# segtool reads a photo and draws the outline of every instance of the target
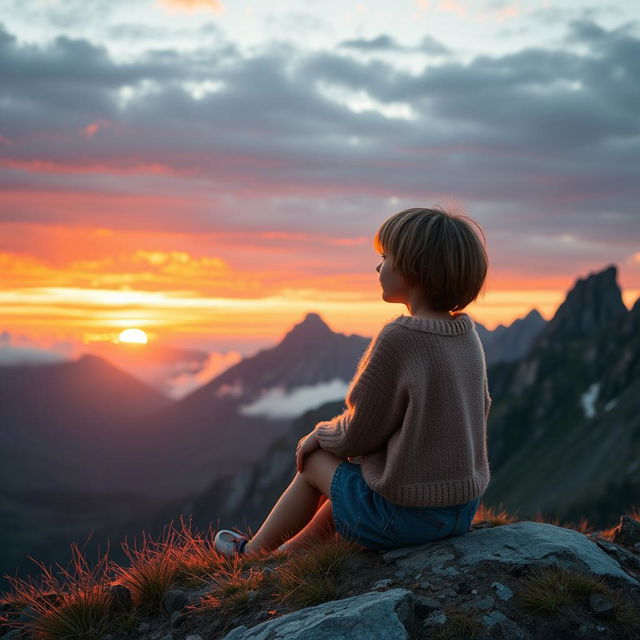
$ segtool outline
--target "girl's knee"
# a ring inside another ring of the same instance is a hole
[[[323,450],[319,449],[309,454],[305,459],[302,474],[306,481],[324,495],[329,497],[332,478],[338,466],[344,461],[329,453]]]

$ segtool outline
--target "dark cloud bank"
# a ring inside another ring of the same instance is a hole
[[[441,44],[427,38],[420,48],[426,59],[436,54],[440,62],[415,76],[382,59],[359,60],[350,51],[400,51],[404,48],[386,34],[371,40],[347,40],[335,49],[306,54],[287,45],[275,45],[247,58],[220,37],[214,45],[186,54],[159,47],[128,63],[116,63],[107,50],[85,40],[59,37],[44,47],[21,43],[3,27],[0,31],[0,125],[2,157],[20,164],[34,160],[70,165],[126,167],[147,163],[164,165],[176,174],[163,179],[163,187],[176,193],[203,188],[241,198],[295,194],[303,201],[327,197],[349,200],[400,196],[433,203],[436,194],[452,194],[482,211],[489,224],[514,228],[534,218],[538,232],[567,232],[594,239],[602,236],[623,246],[640,233],[638,170],[640,156],[640,42],[632,24],[608,31],[589,19],[569,22],[564,43],[556,49],[530,48],[509,55],[477,57],[466,65],[456,61]],[[0,175],[3,188],[116,190],[153,188],[155,177],[116,183],[98,175],[46,174],[6,166]],[[389,118],[376,111],[355,112],[334,97],[341,93],[352,98],[365,95],[382,105],[408,105],[412,118]],[[184,84],[211,81],[215,90],[196,99]],[[3,211],[0,219],[26,218],[25,212]],[[93,136],[81,135],[87,124],[101,123]],[[125,86],[133,95],[127,102],[118,97]]]

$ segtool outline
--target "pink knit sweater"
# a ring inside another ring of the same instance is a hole
[[[450,321],[402,315],[387,323],[370,343],[361,359],[346,396],[346,411],[327,422],[319,422],[315,428],[321,448],[343,458],[360,456],[363,478],[369,487],[393,503],[408,506],[450,506],[466,502],[483,494],[491,479],[487,453],[487,420],[491,404],[484,351],[472,319],[467,313],[459,313]]]

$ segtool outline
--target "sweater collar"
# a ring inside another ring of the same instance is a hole
[[[460,335],[465,334],[473,329],[474,325],[473,321],[467,313],[461,312],[454,316],[452,320],[444,320],[402,315],[396,318],[394,322],[411,329],[422,331],[428,333],[432,333],[444,335]]]

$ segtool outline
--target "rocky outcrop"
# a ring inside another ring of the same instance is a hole
[[[170,586],[163,599],[163,613],[137,617],[132,631],[113,631],[102,640],[176,640],[184,638],[215,640],[334,640],[341,638],[369,640],[420,639],[434,636],[439,630],[443,637],[472,637],[477,640],[508,639],[635,638],[640,637],[640,523],[626,515],[609,539],[545,523],[525,521],[493,526],[488,522],[477,522],[466,535],[388,551],[374,551],[355,548],[345,559],[337,582],[335,599],[299,610],[272,599],[272,582],[249,592],[245,605],[230,612],[198,606],[211,591],[213,582],[194,589],[177,583]],[[132,607],[124,586],[109,587],[119,611]],[[263,570],[272,576],[282,562],[295,560],[294,553],[287,558],[270,556]],[[27,623],[35,614],[0,605],[0,613],[12,611],[12,619]],[[0,638],[5,631],[18,638],[16,630],[0,624]]]
[[[611,326],[627,313],[627,309],[623,302],[620,288],[616,282],[617,270],[616,265],[610,265],[599,272],[590,274],[585,278],[579,278],[536,341],[537,346],[545,347],[554,342],[592,336]]]
[[[341,600],[333,601],[286,615],[275,621],[265,622],[251,629],[244,626],[235,629],[225,636],[223,640],[277,640],[281,639],[300,640],[317,640],[331,638],[347,638],[355,640],[406,640],[408,626],[414,613],[415,606],[412,592],[405,589],[392,589],[385,592],[372,592]]]
[[[618,578],[636,587],[640,587],[637,577],[622,569],[618,562],[610,557],[594,542],[578,531],[545,523],[526,521],[501,526],[476,529],[466,535],[428,544],[419,549],[408,547],[384,553],[385,560],[394,561],[397,566],[411,570],[426,570],[432,575],[460,577],[484,562],[490,565],[507,564],[514,568],[526,566],[528,568],[556,565],[575,572]]]
[[[489,418],[488,447],[492,478],[484,497],[486,505],[503,508],[524,518],[533,518],[538,512],[546,519],[579,521],[583,517],[599,528],[611,526],[617,516],[636,505],[640,492],[640,413],[637,409],[640,390],[640,307],[637,303],[630,312],[622,305],[620,290],[615,281],[616,268],[611,267],[578,282],[527,355],[515,363],[498,363],[489,367],[489,384],[493,402]]]
[[[446,626],[453,611],[478,618],[478,638],[501,637],[528,639],[542,637],[560,637],[547,632],[555,625],[556,634],[564,628],[567,637],[589,637],[598,627],[616,629],[598,621],[597,609],[609,601],[610,615],[616,606],[601,594],[572,609],[568,619],[552,622],[543,615],[531,617],[518,601],[528,577],[540,569],[554,567],[585,577],[600,577],[619,588],[637,607],[640,603],[640,573],[622,566],[595,542],[579,532],[543,523],[520,522],[509,525],[479,528],[463,536],[382,553],[377,572],[372,572],[369,578],[371,582],[380,576],[392,576],[380,580],[364,593],[290,613],[252,627],[243,624],[224,636],[224,640],[326,640],[338,638],[401,639],[425,637],[424,632]],[[368,553],[351,559],[349,570],[354,575],[372,569],[364,566]]]

